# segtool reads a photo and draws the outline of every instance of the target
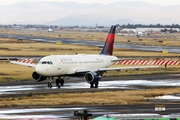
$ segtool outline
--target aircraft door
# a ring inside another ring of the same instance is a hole
[[[67,67],[65,63],[64,64],[62,60],[61,60],[59,61],[58,62],[57,69],[60,75],[65,74],[65,73],[67,69]]]
[[[58,61],[57,66],[58,73],[61,75],[63,73],[63,69],[62,62],[60,61]]]

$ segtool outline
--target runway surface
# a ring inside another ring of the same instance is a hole
[[[105,89],[115,89],[119,90],[120,89],[124,90],[128,90],[145,89],[156,88],[161,87],[159,88],[166,87],[179,87],[180,85],[180,80],[170,80],[167,79],[163,80],[120,80],[104,81],[100,81],[98,90]],[[26,85],[22,85],[4,86],[0,86],[0,94],[16,94],[17,92],[32,91],[40,91],[50,89],[46,86],[48,85],[44,82],[42,83],[39,82],[38,84]],[[60,91],[61,90],[70,90],[89,89],[90,85],[89,84],[85,82],[81,82],[65,83],[65,85],[60,88],[57,88],[54,81],[53,86],[51,89],[56,90],[56,89]]]
[[[104,45],[105,40],[104,42],[98,41],[92,41],[88,40],[90,41],[78,40],[65,39],[53,38],[43,37],[31,36],[19,35],[11,34],[6,34],[0,33],[0,37],[7,38],[13,38],[18,39],[31,40],[35,41],[44,42],[55,43],[60,41],[65,44],[77,44],[91,46],[97,46]],[[122,43],[116,43],[115,41],[115,47],[118,48],[126,48],[138,50],[152,51],[156,51],[161,52],[165,50],[168,50],[168,52],[176,53],[180,53],[180,51],[179,47],[160,46],[156,46],[142,45],[132,44],[126,43],[128,44]]]
[[[78,111],[82,113],[84,110],[88,110],[89,114],[91,114],[93,115],[89,118],[94,118],[98,116],[102,116],[107,114],[109,115],[113,115],[111,114],[118,116],[116,115],[122,114],[128,116],[128,115],[132,117],[132,114],[140,114],[142,115],[151,114],[153,118],[153,114],[157,114],[160,116],[164,117],[168,117],[173,116],[180,117],[180,105],[172,104],[168,105],[166,105],[166,111],[155,111],[155,106],[153,105],[131,105],[127,106],[125,105],[107,106],[88,106],[84,107],[80,106],[72,107],[65,107],[47,108],[39,108],[21,109],[0,109],[0,119],[13,119],[28,118],[32,118],[37,120],[37,118],[52,119],[69,118],[74,119],[78,117],[76,116],[74,116],[74,111]]]
[[[174,114],[179,115],[180,113],[180,104],[178,104],[180,99],[179,94],[175,94],[177,95],[162,96],[149,100],[149,101],[153,103],[149,105],[127,105],[105,106],[57,106],[45,108],[20,109],[0,109],[0,119],[13,119],[28,118],[26,119],[32,118],[37,119],[44,118],[55,119],[57,120],[61,118],[66,119],[72,118],[73,119],[78,118],[74,116],[74,111],[80,111],[87,110],[90,112],[89,113],[93,114],[92,118],[99,116],[101,116],[107,114],[111,114],[115,115],[120,114],[126,114],[139,113],[143,114],[146,113],[150,113],[162,115],[170,115]],[[46,82],[38,83],[30,82],[26,84],[21,84],[9,83],[5,85],[5,84],[1,83],[0,90],[0,95],[4,97],[10,96],[14,96],[22,94],[26,94],[26,95],[31,92],[36,92],[47,93],[47,91],[53,91],[59,93],[64,93],[64,91],[72,92],[72,93],[76,91],[82,92],[89,91],[97,91],[97,90],[101,91],[109,89],[116,90],[124,90],[128,89],[132,90],[137,89],[144,89],[168,87],[176,87],[180,86],[180,80],[175,78],[167,79],[132,79],[123,79],[119,80],[116,76],[116,79],[107,80],[103,81],[100,81],[99,88],[97,89],[93,89],[93,90],[89,88],[89,84],[86,83],[81,80],[66,82],[64,86],[62,86],[59,90],[53,83],[54,87],[51,89],[48,88]],[[155,105],[157,105],[158,104],[166,104],[166,111],[160,112],[155,111]],[[171,102],[171,105],[166,103]],[[172,105],[172,101],[174,102]]]

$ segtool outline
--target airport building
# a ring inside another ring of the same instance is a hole
[[[158,34],[167,33],[176,32],[180,32],[180,29],[178,28],[142,28],[130,29],[126,28],[121,30],[120,31],[118,34],[118,36],[139,36],[137,35],[142,36],[150,34]]]

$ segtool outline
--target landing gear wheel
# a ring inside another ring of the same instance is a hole
[[[92,82],[94,83],[90,83],[90,88],[98,88],[99,82]],[[94,85],[95,85],[95,86],[94,87]]]
[[[90,88],[94,88],[94,83],[90,83]]]
[[[60,83],[62,87],[64,84],[64,79],[60,79]]]
[[[99,82],[95,82],[95,88],[98,88]]]
[[[52,86],[52,82],[48,82],[48,86],[51,90]]]
[[[60,87],[60,79],[56,79],[56,85],[59,89]]]

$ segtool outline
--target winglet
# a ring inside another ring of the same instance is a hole
[[[112,55],[113,54],[114,42],[115,35],[116,27],[120,25],[112,25],[109,32],[108,36],[107,36],[105,44],[101,52],[99,53],[101,54],[108,55]]]

